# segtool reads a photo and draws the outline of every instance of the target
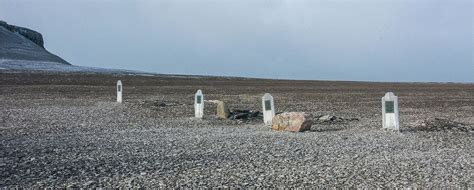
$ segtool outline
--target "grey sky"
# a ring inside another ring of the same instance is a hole
[[[241,76],[274,78],[336,80],[474,82],[474,0],[409,0],[405,1],[385,0],[244,0],[48,0],[0,0],[0,19],[16,25],[28,27],[39,31],[44,35],[46,48],[75,65],[129,69],[162,73]]]

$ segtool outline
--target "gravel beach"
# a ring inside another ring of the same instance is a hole
[[[370,188],[397,187],[401,188],[412,187],[474,188],[474,84],[392,83],[270,80],[209,77],[187,77],[127,76],[84,74],[12,73],[5,72],[0,75],[0,187],[161,187],[166,188],[201,187],[205,188],[218,187],[366,187]],[[205,104],[205,115],[203,119],[194,119],[194,93],[201,88],[207,100],[220,100],[226,102],[230,109],[261,110],[261,97],[267,92],[273,95],[277,112],[301,111],[315,116],[326,115],[358,119],[336,122],[315,122],[310,131],[300,133],[274,132],[260,120],[225,120],[216,118],[216,104]],[[381,99],[388,90],[400,97],[400,132],[382,130]],[[423,121],[434,121],[437,117],[463,125],[463,130],[456,127],[443,128],[435,126],[428,128],[419,125]],[[123,83],[123,104],[116,103],[116,82],[119,78]]]

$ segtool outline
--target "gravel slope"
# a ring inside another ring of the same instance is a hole
[[[57,64],[70,65],[70,63],[46,50],[43,45],[43,39],[41,34],[35,31],[25,28],[10,25],[0,20],[0,59],[23,61],[27,60],[34,61],[45,62]]]
[[[255,80],[233,79],[199,79],[144,77],[120,77],[124,83],[124,104],[115,103],[115,76],[80,75],[6,74],[0,77],[0,186],[16,187],[316,187],[474,187],[474,160],[473,133],[454,130],[432,131],[419,131],[410,125],[421,120],[437,117],[447,118],[473,126],[474,122],[474,85],[446,84],[402,84]],[[208,116],[202,120],[193,118],[193,93],[197,88],[202,88],[207,98],[225,100],[234,109],[260,109],[259,98],[266,92],[271,92],[275,99],[278,111],[304,111],[315,115],[330,114],[351,118],[359,118],[359,121],[336,123],[315,123],[310,132],[298,133],[274,132],[258,121],[242,122],[219,120],[212,116],[216,108],[208,103],[205,111]],[[402,133],[397,133],[381,130],[380,99],[386,91],[391,89],[400,96]],[[165,107],[155,106],[160,102],[177,102],[184,105]]]

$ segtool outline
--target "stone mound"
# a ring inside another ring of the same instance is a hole
[[[355,121],[359,121],[359,119],[357,118],[347,118],[339,116],[331,115],[319,115],[314,118],[315,121],[319,123],[341,123]]]
[[[232,120],[262,120],[263,118],[263,113],[259,111],[247,110],[239,110],[235,109],[230,112],[230,117],[228,117]]]
[[[456,131],[469,132],[473,133],[474,132],[474,128],[473,126],[469,126],[463,123],[458,122],[450,120],[451,119],[441,118],[433,118],[435,119],[428,120],[424,120],[415,122],[412,126],[412,129],[422,131],[444,131],[451,130]]]

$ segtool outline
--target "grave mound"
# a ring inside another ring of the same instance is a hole
[[[239,110],[235,109],[230,112],[230,117],[228,117],[232,120],[262,120],[263,118],[263,113],[259,111],[249,110]]]
[[[329,115],[318,115],[320,116],[316,116],[314,120],[318,122],[319,123],[345,123],[353,121],[359,121],[359,119],[357,118],[346,118],[341,116]]]
[[[449,131],[447,130],[453,131],[457,131],[474,133],[474,128],[473,126],[469,126],[466,124],[450,120],[451,119],[441,118],[434,118],[434,119],[418,121],[412,124],[411,130],[424,131]]]

